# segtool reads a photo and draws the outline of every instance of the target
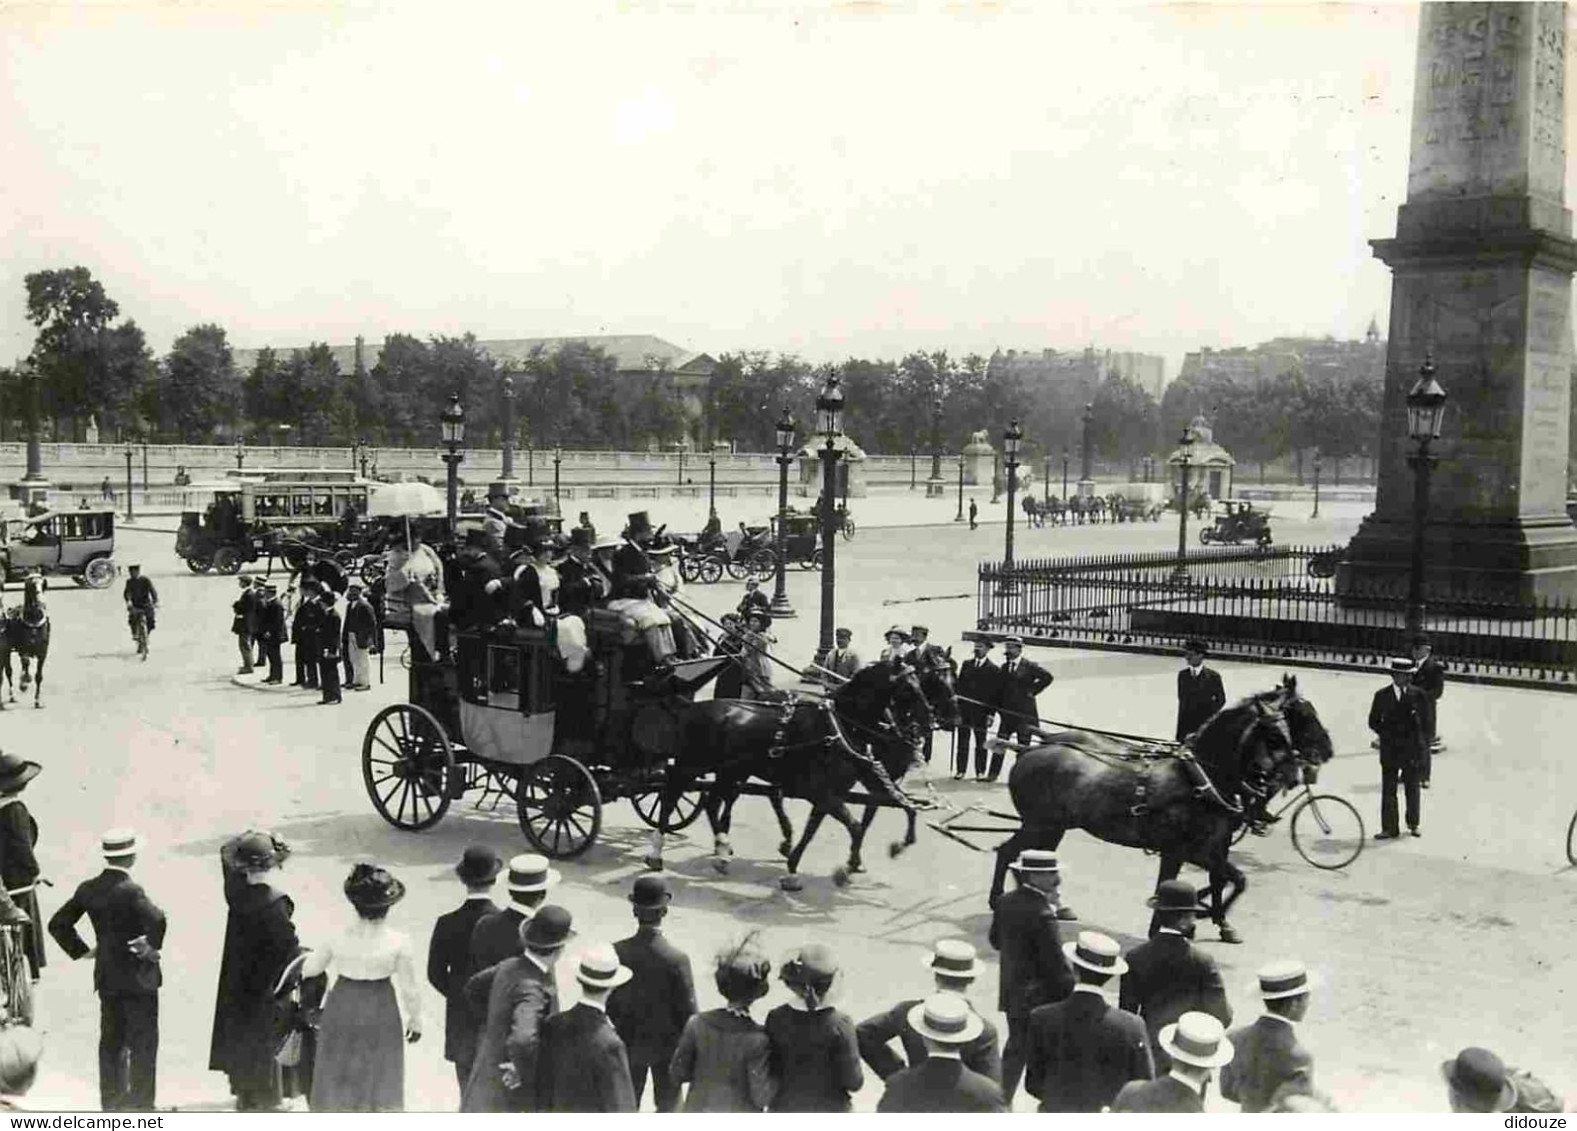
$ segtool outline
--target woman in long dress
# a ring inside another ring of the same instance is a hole
[[[343,890],[359,916],[340,938],[307,956],[302,973],[306,979],[327,971],[333,980],[325,1002],[320,1025],[310,1104],[314,1112],[403,1112],[404,1044],[421,1039],[421,1006],[410,940],[387,925],[387,911],[405,895],[404,885],[381,867],[358,863],[345,882]]]

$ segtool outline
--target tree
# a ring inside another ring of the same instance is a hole
[[[1091,441],[1094,452],[1105,458],[1132,464],[1152,449],[1161,411],[1149,393],[1135,382],[1114,371],[1097,389],[1093,403],[1094,413],[1091,429]]]
[[[227,342],[225,331],[217,325],[203,324],[192,328],[177,338],[163,364],[158,397],[159,423],[163,429],[174,432],[182,442],[199,442],[211,439],[220,425],[233,425],[238,416],[241,389],[235,375],[232,351]]]
[[[140,387],[152,377],[152,364],[142,332],[130,320],[115,328],[111,325],[121,310],[85,267],[33,272],[25,277],[27,319],[39,329],[30,358],[32,375],[39,381],[38,399],[41,412],[55,421],[56,435],[62,432],[61,421],[71,419],[73,436],[91,413],[100,416],[109,428],[124,424]]]

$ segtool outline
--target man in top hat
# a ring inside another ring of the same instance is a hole
[[[469,945],[472,969],[483,970],[519,952],[519,931],[545,901],[548,891],[560,881],[560,872],[550,867],[546,857],[534,854],[521,854],[510,859],[505,883],[509,902],[503,909],[481,915],[472,929]]]
[[[344,621],[344,645],[353,675],[349,685],[352,690],[370,691],[370,655],[378,636],[378,622],[373,606],[366,600],[360,583],[350,583],[347,593],[347,605]]]
[[[253,669],[253,647],[252,638],[256,623],[256,595],[249,579],[239,578],[239,594],[232,604],[232,632],[236,638],[242,662],[236,674],[250,674]]]
[[[545,526],[533,526],[525,535],[526,560],[515,566],[506,579],[497,583],[492,591],[504,597],[509,617],[519,625],[540,628],[559,613],[558,598],[561,581],[559,573],[554,566],[556,543],[551,531]]]
[[[1281,1088],[1307,1093],[1313,1092],[1313,1058],[1298,1040],[1298,1026],[1307,1013],[1311,985],[1308,972],[1302,961],[1288,960],[1265,965],[1257,974],[1258,988],[1265,1010],[1255,1022],[1231,1032],[1230,1039],[1235,1051],[1232,1062],[1221,1071],[1220,1090],[1224,1098],[1238,1102],[1246,1114],[1270,1111],[1273,1098]]]
[[[447,586],[451,596],[451,623],[456,629],[489,627],[499,619],[499,603],[493,598],[498,589],[489,587],[503,579],[503,571],[497,556],[499,548],[486,531],[472,528],[466,531],[464,547],[455,555],[452,568],[456,576],[454,584]]]
[[[610,946],[598,945],[584,952],[578,960],[575,976],[582,998],[576,1006],[545,1021],[542,1032],[542,1051],[538,1061],[537,1094],[539,1110],[552,1112],[599,1113],[629,1113],[638,1110],[625,1044],[607,1015],[609,993],[630,981],[632,974]]]
[[[1025,1089],[1040,1100],[1039,1112],[1098,1112],[1111,1104],[1122,1087],[1131,1081],[1152,1079],[1155,1073],[1148,1035],[1141,1018],[1107,1004],[1102,988],[1128,971],[1118,943],[1107,935],[1087,930],[1063,947],[1079,981],[1067,999],[1039,1007],[1031,1014],[1028,1031],[1025,1076]]]
[[[1000,690],[996,706],[1000,717],[997,738],[1003,740],[1012,737],[1020,746],[1030,743],[1033,728],[1039,723],[1036,696],[1053,682],[1053,676],[1043,667],[1023,657],[1023,643],[1021,637],[1011,636],[1004,640],[1004,658],[1000,675]],[[994,750],[988,775],[992,781],[1000,776],[1006,748],[998,744]]]
[[[1374,693],[1367,723],[1378,737],[1381,767],[1381,830],[1374,836],[1378,840],[1396,839],[1399,835],[1396,789],[1400,781],[1405,794],[1405,817],[1410,833],[1416,837],[1422,835],[1419,828],[1421,815],[1420,782],[1428,747],[1427,717],[1430,707],[1426,694],[1411,683],[1415,665],[1411,659],[1399,657],[1390,661],[1392,684]]]
[[[882,1113],[1001,1113],[1007,1111],[1007,1103],[996,1081],[969,1068],[962,1050],[980,1038],[984,1022],[961,997],[948,993],[938,993],[909,1009],[905,1022],[925,1045],[925,1056],[889,1077],[877,1110]]]
[[[333,705],[342,703],[340,675],[341,647],[343,629],[341,615],[336,607],[334,591],[324,585],[317,593],[319,611],[316,632],[319,660],[319,675],[321,694],[320,705]]]
[[[1429,789],[1432,766],[1432,754],[1441,746],[1437,733],[1437,719],[1438,703],[1443,695],[1445,683],[1445,668],[1433,655],[1431,638],[1426,634],[1419,634],[1412,642],[1412,657],[1416,665],[1411,682],[1424,693],[1428,706],[1425,722],[1426,730],[1426,743],[1420,782],[1421,788]]]
[[[1006,1015],[1008,1034],[1002,1057],[1002,1084],[1005,1099],[1010,1105],[1024,1069],[1029,1018],[1036,1007],[1065,999],[1074,987],[1074,975],[1063,950],[1054,900],[1060,882],[1059,865],[1054,852],[1026,848],[1011,866],[1017,881],[1016,889],[1000,897],[995,908],[988,941],[1000,952],[998,1008]]]
[[[1178,712],[1175,737],[1177,742],[1182,742],[1225,706],[1225,694],[1221,678],[1218,672],[1203,663],[1208,652],[1207,644],[1197,639],[1190,639],[1185,646],[1185,666],[1177,675]]]
[[[612,565],[612,597],[608,607],[631,619],[636,629],[644,636],[654,664],[665,665],[677,650],[673,616],[658,602],[661,592],[648,551],[655,534],[646,511],[632,513],[621,544],[614,555]]]
[[[985,780],[988,756],[986,736],[996,704],[1000,696],[1001,670],[989,657],[994,644],[988,640],[977,639],[972,642],[973,655],[961,664],[955,687],[959,717],[954,773],[955,780],[962,780],[969,768],[971,738],[974,745],[974,775],[977,780]]]
[[[281,649],[287,635],[284,609],[279,599],[277,584],[269,583],[264,585],[262,602],[259,612],[259,629],[258,640],[268,667],[268,674],[262,682],[266,684],[282,684],[283,666]]]
[[[463,1094],[461,1112],[529,1112],[539,1110],[537,1062],[541,1051],[543,1023],[559,1010],[554,967],[567,941],[574,936],[571,913],[561,907],[547,904],[520,927],[515,955],[480,970],[467,981],[465,991],[467,1006],[474,1015],[484,1018],[472,1071]]]
[[[458,908],[439,917],[432,931],[427,958],[427,977],[429,984],[446,1000],[444,1058],[454,1064],[457,1079],[463,1092],[472,1070],[481,1018],[473,1017],[467,1008],[464,993],[465,984],[477,970],[472,961],[470,942],[474,926],[481,917],[499,911],[491,898],[491,892],[502,866],[499,856],[490,847],[473,845],[466,848],[454,872],[466,891],[465,901]]]
[[[292,621],[291,638],[294,644],[295,678],[291,685],[317,690],[319,665],[318,628],[323,613],[318,596],[322,588],[315,579],[303,575],[300,584],[300,600]]]
[[[909,1021],[913,1011],[924,999],[907,999],[896,1004],[891,1009],[863,1020],[856,1027],[856,1036],[861,1056],[865,1063],[884,1080],[923,1061],[927,1057],[928,1043]],[[934,977],[934,992],[952,994],[967,1002],[967,993],[981,970],[974,947],[961,939],[936,940],[926,962]],[[953,1050],[966,1068],[995,1082],[1000,1081],[1002,1068],[997,1033],[990,1020],[981,1017],[981,1025],[973,1038],[957,1044]],[[895,1038],[903,1050],[902,1056],[890,1047]]]
[[[155,630],[158,601],[157,591],[151,580],[141,573],[140,563],[131,563],[127,565],[128,577],[123,588],[123,599],[128,613],[128,624],[134,611],[140,611],[144,616],[147,630],[150,634]]]
[[[1146,904],[1154,910],[1152,937],[1125,955],[1128,966],[1119,986],[1119,1007],[1144,1019],[1158,1072],[1164,1072],[1169,1067],[1166,1050],[1159,1041],[1161,1030],[1190,1010],[1212,1014],[1223,1027],[1231,1024],[1232,1012],[1216,962],[1190,943],[1199,902],[1193,886],[1181,879],[1162,881]]]
[[[1175,1023],[1164,1026],[1159,1035],[1159,1046],[1168,1055],[1169,1067],[1166,1075],[1154,1080],[1130,1082],[1121,1089],[1112,1105],[1111,1111],[1142,1113],[1202,1113],[1205,1095],[1215,1070],[1229,1063],[1234,1057],[1234,1046],[1225,1035],[1222,1023],[1215,1017],[1201,1012],[1186,1012]]]
[[[41,765],[10,753],[0,753],[0,890],[0,921],[23,924],[24,944],[32,978],[36,980],[46,962],[43,943],[43,925],[35,888],[41,871],[33,853],[38,837],[38,827],[21,795],[27,786],[41,771]]]
[[[634,935],[613,944],[617,961],[632,972],[627,984],[611,992],[606,1010],[627,1051],[636,1108],[643,1098],[648,1071],[652,1079],[657,1112],[677,1111],[681,1091],[668,1070],[686,1022],[697,1010],[691,963],[688,957],[664,937],[661,926],[672,900],[667,881],[661,875],[642,875],[636,879],[629,897],[638,927]]]
[[[49,920],[48,931],[70,958],[95,957],[94,984],[100,1000],[99,1082],[101,1106],[104,1111],[153,1110],[155,1100],[158,1041],[158,991],[162,981],[160,954],[166,928],[166,918],[129,874],[140,848],[136,834],[129,829],[111,829],[100,840],[106,867],[99,875],[83,882]],[[89,916],[97,944],[90,947],[80,936],[75,926],[83,915]]]
[[[594,544],[596,539],[596,532],[595,527],[587,511],[581,511],[577,519],[577,525],[587,531],[590,542]]]

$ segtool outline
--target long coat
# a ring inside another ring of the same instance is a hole
[[[538,1110],[549,1112],[584,1113],[629,1113],[637,1110],[626,1049],[608,1017],[600,1010],[582,1003],[565,1012],[548,1018],[542,1028],[542,1050],[538,1059],[537,1092]]]
[[[1122,1086],[1132,1080],[1148,1080],[1154,1076],[1154,1065],[1144,1021],[1134,1015],[1111,1007],[1101,995],[1075,991],[1064,1001],[1037,1008],[1030,1016],[1027,1041],[1025,1081],[1026,1090],[1040,1099],[1039,1111],[1096,1113],[1112,1103]]]
[[[613,944],[620,963],[632,971],[631,980],[611,993],[607,1002],[607,1013],[625,1046],[630,1060],[640,1064],[668,1066],[686,1024],[697,1008],[690,959],[657,930],[642,925],[636,934]]]
[[[317,632],[322,610],[320,604],[313,600],[303,599],[297,608],[293,617],[291,637],[299,659],[315,662],[317,658]]]
[[[989,941],[1000,953],[1000,982],[998,1008],[1009,1017],[1026,1017],[1038,1006],[1061,1000],[1070,994],[1076,979],[1062,949],[1056,912],[1045,894],[1027,885],[1022,886],[1002,896],[998,903],[990,930]]]
[[[347,639],[354,638],[356,645],[362,648],[370,648],[375,642],[378,624],[376,615],[370,603],[363,598],[350,603],[347,607],[344,620],[344,632]]]
[[[961,663],[955,685],[960,721],[966,726],[982,726],[986,724],[1001,694],[1001,669],[989,657],[981,658],[971,656]]]
[[[1313,1058],[1299,1042],[1295,1026],[1286,1021],[1262,1015],[1254,1023],[1231,1032],[1230,1039],[1234,1049],[1233,1059],[1220,1072],[1220,1090],[1224,1097],[1239,1103],[1243,1112],[1252,1113],[1268,1111],[1277,1088],[1289,1083],[1299,1083],[1312,1090]]]
[[[1218,967],[1211,957],[1196,948],[1183,936],[1164,930],[1153,938],[1137,946],[1125,956],[1130,968],[1120,979],[1119,1008],[1140,1016],[1145,1023],[1158,1074],[1170,1069],[1170,1058],[1159,1045],[1158,1035],[1161,1028],[1178,1020],[1183,1013],[1193,1011],[1209,1013],[1226,1026],[1231,1024],[1232,1014]]]
[[[1375,691],[1368,718],[1368,725],[1379,737],[1381,766],[1393,766],[1399,769],[1410,769],[1420,765],[1426,752],[1428,739],[1428,720],[1433,707],[1425,693],[1415,686],[1405,686],[1399,699],[1393,685]]]
[[[284,644],[287,636],[284,607],[277,598],[265,598],[259,612],[259,627],[257,636],[260,642],[270,645]]]
[[[90,948],[77,931],[76,924],[86,914],[94,928],[96,948],[93,988],[101,995],[156,995],[162,983],[161,964],[136,957],[128,947],[132,939],[145,936],[152,949],[162,949],[167,919],[126,871],[107,866],[100,874],[80,884],[71,897],[49,918],[48,931],[73,961],[85,956]]]
[[[471,1074],[462,1097],[462,1112],[526,1112],[538,1110],[537,1082],[543,1023],[558,1011],[557,989],[552,971],[545,972],[523,954],[483,970],[468,980],[464,992],[468,1009],[485,1018]],[[514,1090],[505,1089],[500,1067],[506,1060],[512,1064],[520,1082]]]
[[[879,1113],[929,1114],[974,1113],[1003,1113],[1007,1109],[999,1084],[995,1080],[971,1070],[958,1059],[947,1057],[929,1057],[916,1065],[906,1068],[886,1080],[886,1088],[876,1108]]]
[[[855,1028],[861,1056],[865,1063],[884,1080],[927,1059],[928,1053],[924,1040],[909,1023],[908,1014],[921,999],[913,999],[898,1003],[888,1010],[861,1021]],[[969,1043],[959,1046],[960,1058],[965,1068],[998,1082],[1002,1074],[1000,1048],[996,1028],[988,1018],[982,1018],[983,1031]],[[891,1048],[891,1041],[897,1038],[903,1050],[902,1056]]]
[[[519,956],[521,952],[520,926],[530,917],[512,903],[499,909],[484,913],[477,918],[469,936],[470,965],[473,972],[480,972],[507,959]]]
[[[1189,667],[1179,671],[1177,677],[1178,714],[1175,739],[1180,742],[1198,729],[1225,705],[1225,693],[1219,672],[1202,664],[1196,676]]]
[[[24,802],[16,794],[0,798],[0,882],[17,907],[29,915],[31,922],[27,930],[26,946],[32,974],[35,978],[46,963],[43,944],[44,930],[35,888],[40,870],[33,851],[38,839],[38,826]]]
[[[209,1069],[229,1075],[233,1094],[272,1092],[278,1098],[279,1070],[274,1058],[280,1011],[273,994],[284,969],[300,950],[292,919],[294,907],[291,898],[267,885],[248,884],[227,854],[228,844],[221,851],[225,896],[229,911],[219,974],[210,1049]]]
[[[487,899],[467,899],[460,907],[439,917],[431,934],[427,962],[427,980],[432,987],[446,999],[444,1059],[459,1064],[469,1064],[474,1057],[481,1018],[473,1015],[467,1007],[464,992],[465,983],[478,969],[473,962],[471,948],[472,933],[476,922],[484,915],[497,912],[497,906]]]
[[[332,604],[322,604],[316,631],[316,638],[318,645],[318,654],[321,659],[334,660],[339,658],[343,628],[341,615]]]

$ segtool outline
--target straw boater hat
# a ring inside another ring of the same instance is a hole
[[[1076,939],[1063,945],[1063,953],[1073,965],[1098,973],[1112,975],[1123,975],[1129,968],[1121,953],[1121,947],[1115,940],[1104,934],[1092,931],[1081,931]]]
[[[139,838],[134,830],[127,828],[117,828],[106,831],[101,838],[101,854],[108,860],[120,859],[137,854],[139,850]]]
[[[1025,849],[1009,866],[1017,872],[1059,872],[1060,870],[1056,853],[1047,850]]]
[[[0,792],[13,792],[20,789],[40,774],[42,769],[39,763],[27,761],[14,754],[0,752]]]
[[[1393,657],[1389,663],[1389,669],[1393,674],[1400,673],[1404,674],[1416,671],[1416,664],[1411,658],[1403,657]]]
[[[1198,1012],[1185,1012],[1175,1024],[1164,1026],[1159,1032],[1159,1044],[1175,1061],[1203,1068],[1216,1068],[1231,1062],[1235,1050],[1220,1021],[1209,1014]]]
[[[561,881],[561,874],[550,866],[546,857],[534,854],[522,854],[510,858],[507,887],[511,893],[525,893],[544,892]]]
[[[929,636],[929,626],[917,624],[910,627],[910,632],[911,636],[915,634],[923,633]]]
[[[479,884],[493,881],[504,866],[497,853],[489,847],[473,845],[465,849],[461,859],[455,869],[455,874],[464,884]]]
[[[1507,1111],[1517,1102],[1517,1091],[1503,1062],[1492,1052],[1484,1048],[1470,1047],[1464,1049],[1454,1058],[1441,1063],[1441,1073],[1460,1105],[1470,1111],[1487,1113]]]
[[[924,964],[936,974],[948,977],[962,979],[977,977],[981,970],[975,947],[967,942],[954,939],[941,939],[934,943],[932,953],[926,956]]]
[[[1315,981],[1302,961],[1291,959],[1274,962],[1263,967],[1257,973],[1257,991],[1262,1000],[1269,1001],[1301,996],[1309,993]]]
[[[969,1006],[964,998],[952,993],[938,993],[912,1007],[907,1014],[909,1025],[921,1036],[936,1042],[950,1044],[963,1044],[974,1040],[984,1030],[984,1022]]]
[[[634,972],[620,963],[617,955],[611,946],[602,944],[589,949],[580,956],[575,977],[584,986],[601,989],[611,989],[630,981]]]

